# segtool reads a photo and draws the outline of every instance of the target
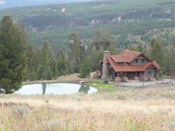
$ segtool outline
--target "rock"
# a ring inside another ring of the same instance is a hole
[[[79,84],[84,84],[84,81],[79,81]]]

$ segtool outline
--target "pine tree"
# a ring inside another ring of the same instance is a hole
[[[107,50],[110,51],[111,56],[112,55],[116,55],[117,53],[116,47],[115,46],[113,42],[111,42]]]
[[[89,76],[90,72],[90,65],[88,60],[87,57],[84,57],[80,65],[80,77],[83,78],[87,78],[85,77]]]
[[[104,49],[101,45],[100,47],[96,54],[95,59],[94,68],[95,72],[97,70],[99,70],[99,65],[100,67],[99,62],[103,59]]]
[[[50,59],[51,61],[50,54],[49,53],[47,44],[44,44],[42,51],[41,58],[41,65],[37,73],[38,75],[38,79],[40,79],[49,80],[53,78],[53,73],[50,67]]]
[[[138,51],[141,52],[146,55],[147,54],[146,49],[143,44],[144,43],[140,43],[138,46]]]
[[[0,90],[4,90],[6,94],[11,93],[12,93],[20,88],[22,80],[23,80],[23,72],[25,64],[24,49],[24,42],[25,42],[22,38],[20,33],[16,27],[14,26],[13,21],[10,17],[11,16],[4,16],[1,22],[0,31],[0,53],[2,61],[1,60],[0,77]]]
[[[70,33],[67,37],[70,42],[69,50],[69,54],[68,54],[71,65],[73,66],[74,72],[79,72],[79,66],[81,59],[81,54],[82,56],[81,50],[81,46],[82,44],[79,37],[77,33],[73,32],[74,33]]]
[[[68,72],[68,67],[67,63],[68,63],[64,54],[63,50],[61,49],[59,49],[57,55],[56,59],[57,61],[57,68],[59,72],[60,77],[61,76],[67,74],[68,74],[69,70]]]
[[[151,60],[156,61],[159,65],[161,69],[162,72],[164,72],[165,66],[165,55],[164,50],[161,43],[159,41],[155,40],[151,43],[151,46],[152,48],[150,53],[151,59]]]
[[[138,51],[138,46],[134,45],[130,45],[128,49],[131,51]]]
[[[107,29],[100,29],[95,33],[95,37],[91,44],[91,49],[94,44],[97,50],[100,48],[101,45],[104,49],[106,49],[111,45],[109,44],[114,43],[114,40],[113,42],[112,37],[110,33]]]

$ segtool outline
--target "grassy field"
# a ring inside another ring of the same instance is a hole
[[[109,131],[164,131],[175,130],[175,90],[172,86],[168,88],[145,89],[135,88],[118,88],[118,90],[113,93],[99,93],[88,95],[80,93],[81,94],[65,95],[39,95],[25,96],[13,94],[14,95],[0,95],[0,131],[28,131],[30,130],[45,131]]]

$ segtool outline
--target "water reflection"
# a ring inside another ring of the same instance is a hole
[[[43,82],[42,85],[42,94],[45,94],[46,90],[46,83]]]
[[[17,91],[15,93],[27,95],[42,94],[51,94],[58,95],[67,94],[71,94],[75,93],[82,92],[89,94],[97,92],[97,89],[90,86],[84,85],[75,84],[65,83],[52,83],[46,84],[48,83],[41,83],[43,84],[38,84],[24,85]]]
[[[90,87],[86,85],[81,85],[80,90],[79,88],[78,92],[82,92],[87,94],[90,89]]]

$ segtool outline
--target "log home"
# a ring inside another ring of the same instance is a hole
[[[125,50],[119,55],[110,55],[110,53],[109,51],[105,51],[104,54],[103,59],[100,63],[100,74],[102,79],[104,79],[106,77],[109,79],[120,82],[121,81],[125,78],[126,82],[128,80],[155,80],[157,73],[160,69],[159,64],[158,66],[157,62],[153,61],[145,55],[143,53],[134,51]]]

